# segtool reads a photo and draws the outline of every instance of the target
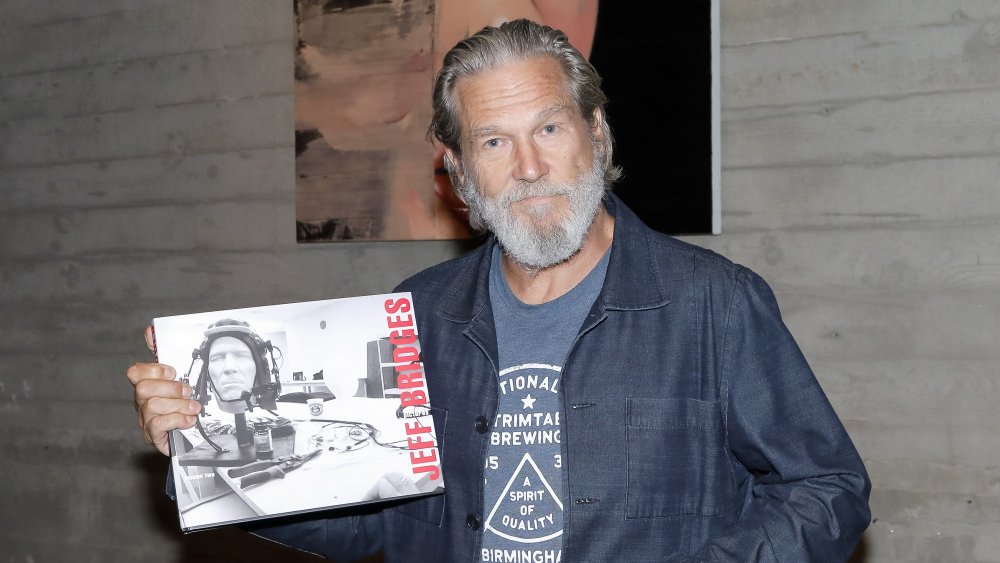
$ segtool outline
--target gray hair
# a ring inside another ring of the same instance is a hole
[[[578,110],[586,122],[593,127],[595,109],[603,109],[608,99],[600,87],[601,78],[592,65],[571,45],[564,32],[524,19],[503,22],[498,27],[486,27],[460,42],[445,55],[442,69],[437,76],[433,91],[433,117],[428,133],[461,158],[461,128],[455,91],[460,80],[484,71],[497,68],[509,62],[548,56],[558,63],[564,74],[566,87]],[[613,138],[606,117],[599,121],[604,144],[601,153],[604,183],[608,187],[621,177],[621,169],[613,164]],[[462,188],[455,173],[455,164],[446,158],[445,163],[455,187],[463,197]]]

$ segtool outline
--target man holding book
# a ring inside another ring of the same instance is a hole
[[[429,395],[438,435],[446,492],[342,517],[256,524],[253,532],[295,547],[337,559],[360,558],[382,549],[388,561],[845,561],[868,524],[870,483],[860,457],[783,322],[771,290],[758,275],[714,253],[651,231],[609,191],[620,172],[612,162],[612,140],[598,74],[560,32],[521,19],[482,30],[450,50],[435,84],[432,134],[445,148],[445,162],[460,197],[467,204],[472,227],[492,233],[480,249],[415,275],[397,288],[413,294]],[[146,439],[165,453],[166,431],[192,425],[198,409],[165,366],[138,364],[129,370]]]

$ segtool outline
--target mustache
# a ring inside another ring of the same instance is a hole
[[[501,195],[500,199],[500,203],[508,205],[533,197],[549,197],[569,194],[572,189],[571,185],[559,185],[543,180],[532,182],[520,180],[508,192]]]

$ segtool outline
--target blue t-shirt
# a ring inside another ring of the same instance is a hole
[[[499,358],[499,405],[491,433],[486,462],[484,487],[485,521],[481,562],[524,561],[556,562],[561,559],[563,520],[563,465],[560,444],[560,420],[563,399],[559,388],[562,368],[575,339],[603,284],[609,257],[609,252],[577,286],[559,298],[539,305],[526,305],[514,295],[502,273],[499,250],[494,250],[490,275],[490,297],[495,319]]]

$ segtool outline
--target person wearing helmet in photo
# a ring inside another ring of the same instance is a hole
[[[265,342],[245,321],[226,318],[211,324],[204,333],[205,339],[196,352],[203,362],[197,385],[195,400],[201,400],[204,405],[213,393],[220,410],[232,414],[242,413],[257,407],[273,409],[278,390],[275,378],[271,377],[265,354],[274,349],[269,342]]]

